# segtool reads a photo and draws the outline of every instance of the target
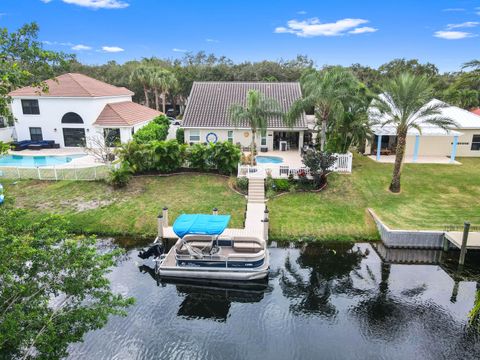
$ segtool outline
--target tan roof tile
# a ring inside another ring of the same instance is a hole
[[[68,73],[46,81],[48,88],[48,92],[42,92],[39,88],[28,86],[10,92],[10,96],[33,96],[56,97],[92,97],[115,96],[130,96],[135,94],[126,88],[114,86],[79,73]]]
[[[150,120],[163,113],[131,101],[124,101],[126,102],[111,103],[106,105],[98,117],[94,124],[95,125],[108,127],[109,126],[114,126],[118,127],[135,125]]]

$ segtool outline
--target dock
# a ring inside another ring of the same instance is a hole
[[[245,217],[244,228],[227,228],[222,234],[222,236],[231,237],[256,237],[268,241],[269,215],[265,202],[265,191],[264,186],[265,178],[260,174],[256,176],[254,174],[248,177],[249,181],[246,212]],[[179,239],[173,230],[173,226],[169,226],[168,217],[168,209],[164,207],[162,215],[158,219],[158,232],[160,237],[164,239]],[[219,213],[215,207],[213,214]]]
[[[445,238],[452,244],[459,249],[461,249],[462,245],[463,232],[457,231],[452,231],[450,232],[445,232]],[[471,250],[479,250],[480,248],[480,232],[469,232],[466,247],[466,249]]]

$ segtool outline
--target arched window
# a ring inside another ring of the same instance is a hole
[[[68,112],[63,116],[61,121],[62,123],[75,124],[82,124],[84,123],[82,118],[76,113],[72,112]]]

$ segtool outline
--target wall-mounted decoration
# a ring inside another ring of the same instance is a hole
[[[215,144],[218,140],[218,137],[215,133],[211,132],[206,135],[206,139],[207,143],[211,143]]]

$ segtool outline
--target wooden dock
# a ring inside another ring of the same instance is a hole
[[[255,237],[268,241],[269,214],[265,204],[264,178],[260,176],[249,177],[249,185],[245,223],[245,228],[227,228],[222,234],[222,236],[231,237]],[[165,207],[162,218],[159,218],[159,235],[165,239],[178,239],[178,237],[173,230],[173,227],[168,225],[168,210]]]
[[[459,231],[453,231],[449,232],[445,232],[445,238],[452,244],[460,250],[462,246],[462,242],[463,232]],[[480,248],[480,232],[469,232],[466,248],[470,250],[479,250]]]

